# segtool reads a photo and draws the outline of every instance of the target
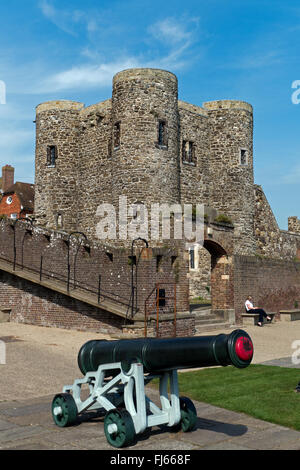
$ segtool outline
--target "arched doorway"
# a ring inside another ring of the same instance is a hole
[[[189,275],[190,283],[190,298],[195,298],[199,297],[202,301],[206,301],[211,304],[210,308],[212,313],[227,319],[230,317],[234,322],[233,273],[233,261],[232,257],[222,245],[214,240],[210,239],[205,239],[202,246],[196,245],[190,249],[189,255],[190,263]],[[208,287],[206,292],[206,286]]]
[[[211,305],[212,313],[223,312],[229,314],[228,310],[233,310],[234,306],[233,273],[233,258],[227,252],[224,247],[215,241],[206,239],[203,245],[206,250],[211,254],[211,279],[210,283],[211,301]]]

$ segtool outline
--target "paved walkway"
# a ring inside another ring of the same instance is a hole
[[[91,414],[76,425],[69,428],[59,428],[53,424],[50,408],[53,396],[61,391],[63,385],[72,383],[78,377],[77,354],[80,346],[90,339],[105,338],[105,336],[93,333],[38,327],[8,323],[0,325],[0,337],[6,344],[6,365],[0,365],[0,449],[61,450],[67,449],[76,450],[103,450],[118,451],[108,444],[104,435],[103,414]],[[154,428],[138,438],[134,446],[129,448],[132,452],[150,450],[159,452],[165,450],[187,452],[197,450],[300,450],[300,432],[266,422],[202,403],[195,402],[198,417],[196,430],[190,433],[170,432],[167,427]],[[291,357],[295,350],[292,346],[295,340],[300,340],[300,322],[287,323],[279,322],[262,328],[254,327],[243,328],[250,334],[255,348],[254,363],[269,363],[286,367],[300,367],[292,362]],[[150,389],[148,394],[154,401],[158,393]],[[219,331],[206,333],[210,335],[219,333]]]

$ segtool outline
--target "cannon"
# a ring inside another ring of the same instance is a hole
[[[221,334],[213,336],[162,338],[140,338],[129,340],[91,340],[83,345],[78,354],[78,366],[84,377],[74,381],[73,385],[64,385],[62,393],[56,394],[52,402],[52,416],[56,425],[62,427],[72,425],[77,421],[78,415],[88,410],[102,410],[106,412],[104,420],[104,429],[107,441],[114,447],[120,448],[132,445],[137,435],[154,426],[165,425],[173,429],[180,429],[184,432],[192,431],[196,426],[197,414],[193,403],[188,397],[179,397],[177,370],[184,369],[232,365],[238,368],[245,368],[250,364],[253,356],[253,342],[245,331],[238,329],[228,334]],[[155,378],[159,380],[160,408],[145,395],[145,386]],[[82,385],[88,385],[89,395],[86,399],[81,399]]]

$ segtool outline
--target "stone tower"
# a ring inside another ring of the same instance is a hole
[[[119,195],[127,196],[128,204],[137,203],[143,203],[149,208],[151,203],[179,203],[180,199],[178,139],[179,125],[177,77],[170,72],[154,69],[134,69],[120,72],[113,78],[112,113],[112,156],[111,161],[112,169],[112,184],[115,204],[118,204]]]
[[[81,103],[70,101],[53,101],[40,104],[36,109],[36,138],[35,181],[35,216],[39,224],[58,229],[75,230],[77,225],[77,186],[79,151],[78,141],[79,131],[79,120],[80,110],[85,106]]]
[[[253,169],[253,110],[251,105],[243,101],[222,100],[203,103],[204,107],[208,112],[210,131],[210,172],[211,176],[210,199],[210,206],[231,217],[235,230],[236,253],[251,254],[255,253],[254,221],[255,199],[253,187],[254,182]]]

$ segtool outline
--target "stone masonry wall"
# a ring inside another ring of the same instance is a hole
[[[112,98],[85,108],[82,103],[70,101],[55,101],[39,104],[36,111],[36,179],[35,216],[38,224],[50,228],[61,228],[64,232],[81,231],[91,240],[97,240],[98,206],[102,203],[113,203],[118,217],[119,196],[126,196],[128,204],[145,203],[149,211],[149,205],[154,202],[172,204],[201,203],[228,216],[232,221],[234,228],[234,253],[242,255],[259,255],[274,258],[300,258],[300,223],[296,216],[289,218],[289,232],[280,230],[261,188],[254,185],[253,170],[253,110],[251,105],[242,101],[224,100],[207,102],[201,107],[178,100],[178,87],[177,78],[173,73],[163,70],[146,68],[125,70],[116,74],[113,80]],[[200,295],[204,283],[209,285],[208,262],[204,262],[203,269],[199,268],[198,275],[191,273],[191,293]],[[193,162],[182,162],[182,141],[192,142],[194,146]],[[50,144],[57,146],[57,160],[54,168],[47,165],[47,148]],[[124,240],[106,240],[111,247],[130,249],[132,239]],[[152,246],[160,247],[167,246],[177,253],[180,246],[168,240],[151,241]],[[120,261],[118,268],[121,272],[127,271]],[[164,142],[159,143],[160,124]],[[187,283],[181,278],[181,286],[185,291]],[[127,263],[128,253],[122,262]],[[126,222],[132,221],[132,217],[128,216]],[[26,243],[31,243],[27,234]],[[98,278],[95,272],[93,282]]]
[[[231,218],[235,228],[235,253],[251,254],[255,253],[255,244],[253,227],[254,219],[253,169],[253,111],[251,105],[244,102],[227,100],[204,103],[204,107],[208,112],[210,127],[210,170],[211,178],[210,205]],[[241,162],[241,150],[245,151],[245,162]]]
[[[90,238],[96,238],[96,227],[98,222],[97,213],[98,206],[103,203],[112,203],[112,194],[113,190],[112,186],[111,147],[112,124],[111,115],[111,100],[106,101],[83,109],[80,114],[80,132],[79,151],[80,157],[79,161],[78,184],[79,189],[78,194],[78,212],[77,229],[84,232]]]
[[[285,259],[294,260],[297,256],[297,251],[300,247],[300,234],[293,234],[289,224],[289,231],[280,230],[274,215],[261,186],[255,185],[255,221],[254,225],[257,248],[257,254],[271,258],[278,259]]]
[[[182,204],[204,204],[209,205],[210,189],[210,161],[208,157],[209,151],[209,134],[208,117],[206,111],[202,108],[190,105],[187,103],[180,101],[178,102],[180,121],[180,137],[179,148],[180,170],[180,196]],[[182,149],[182,141],[192,142],[194,149],[194,161],[190,162],[183,160]]]
[[[67,101],[56,101],[40,104],[36,110],[36,146],[35,169],[35,216],[39,224],[56,229],[59,215],[60,222],[66,230],[75,230],[77,225],[78,174],[79,152],[79,114],[84,105],[80,103]],[[54,166],[49,164],[48,158],[49,146],[55,146],[57,155]]]
[[[295,216],[293,216],[288,218],[288,229],[291,233],[292,232],[300,234],[300,219],[299,219]]]

